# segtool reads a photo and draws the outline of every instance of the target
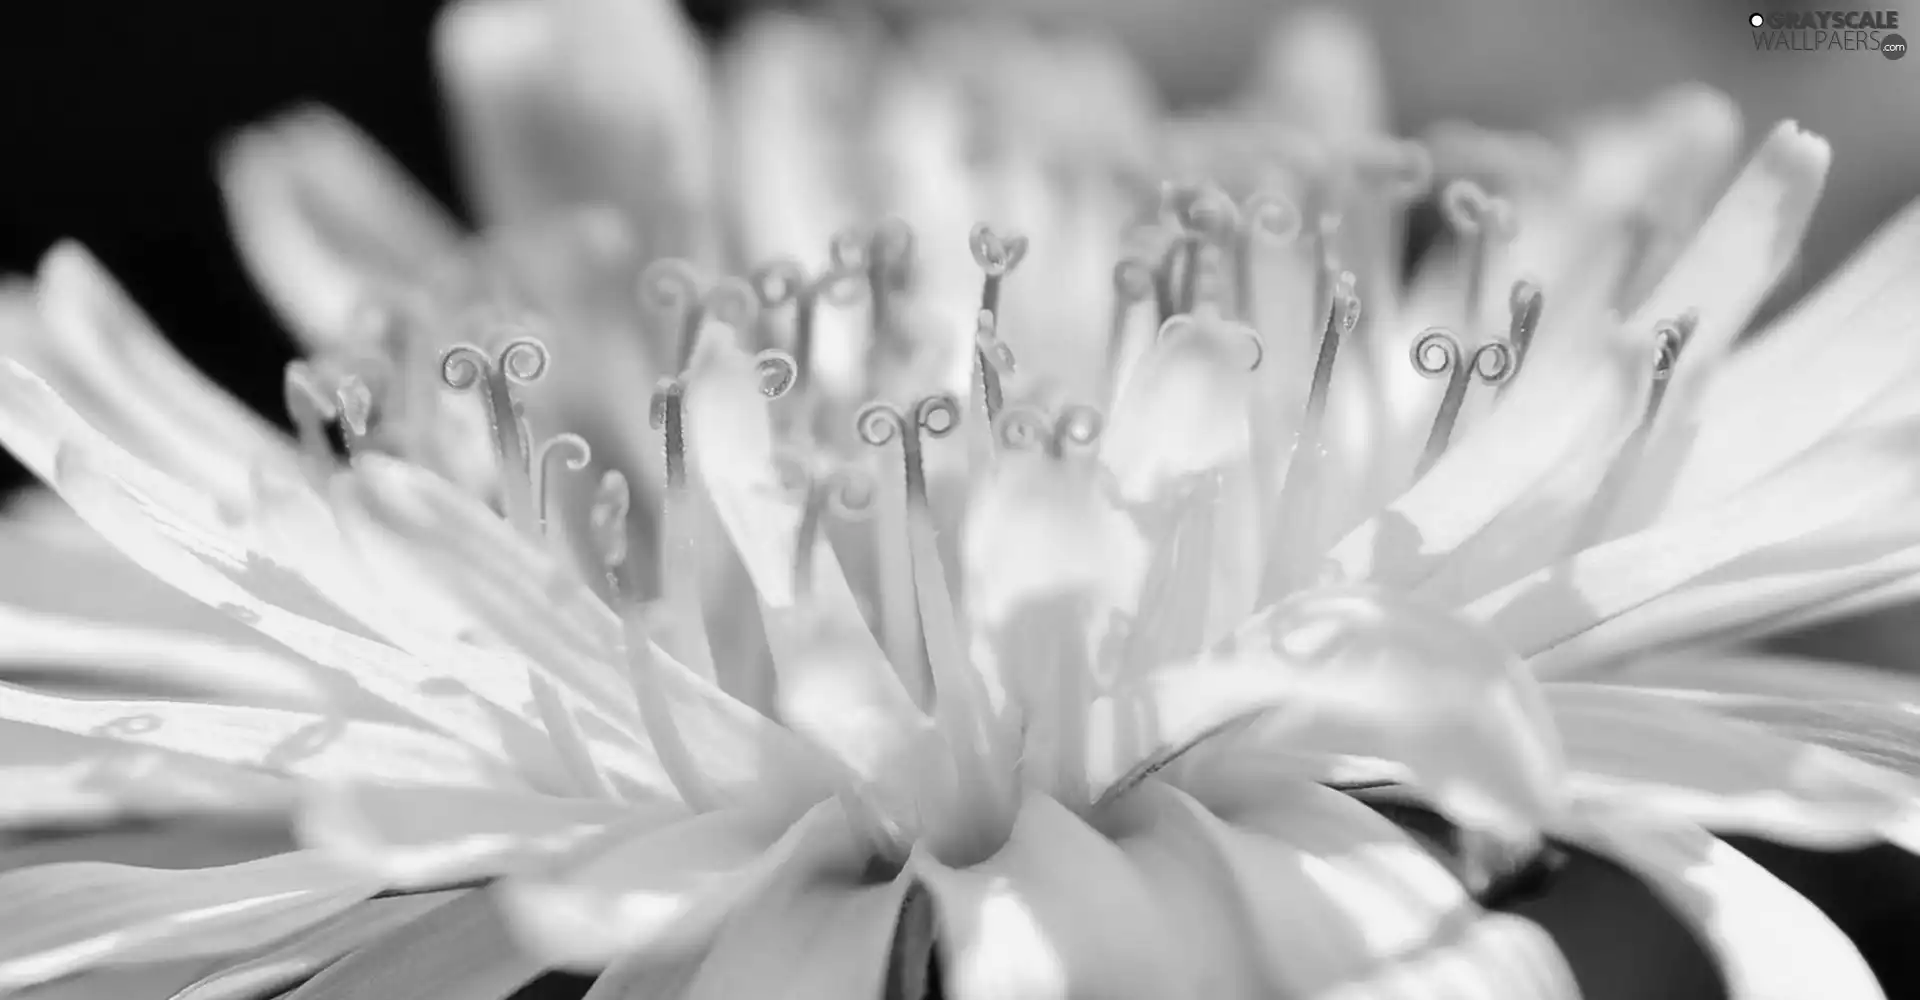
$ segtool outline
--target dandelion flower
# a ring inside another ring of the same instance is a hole
[[[441,52],[491,228],[464,236],[342,120],[310,111],[246,133],[227,152],[223,173],[242,249],[309,352],[287,372],[290,440],[188,369],[83,250],[63,246],[5,296],[0,439],[127,559],[272,643],[94,629],[17,611],[67,662],[102,661],[96,685],[0,684],[0,822],[291,809],[301,846],[228,866],[167,870],[73,861],[0,874],[0,991],[130,962],[206,960],[181,997],[504,996],[549,967],[598,972],[591,997],[1577,997],[1586,988],[1546,931],[1494,902],[1576,848],[1634,871],[1708,947],[1733,997],[1880,997],[1872,971],[1832,921],[1716,833],[1826,849],[1913,842],[1912,720],[1894,681],[1652,649],[1748,634],[1900,597],[1913,583],[1910,320],[1920,215],[1903,213],[1828,285],[1764,330],[1745,328],[1790,259],[1825,177],[1827,146],[1790,123],[1773,129],[1714,201],[1739,123],[1719,97],[1689,90],[1551,143],[1454,126],[1413,142],[1386,138],[1363,39],[1324,15],[1295,23],[1244,104],[1199,121],[1159,118],[1103,49],[1006,33],[931,33],[899,51],[810,22],[770,21],[734,50],[717,97],[661,6],[563,0],[468,4],[448,15]],[[1403,282],[1406,216],[1433,213],[1444,231]],[[114,637],[144,643],[160,668],[140,675]],[[1437,820],[1437,837],[1395,823],[1410,806]]]

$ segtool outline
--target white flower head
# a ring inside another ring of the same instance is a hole
[[[1494,904],[1565,849],[1602,855],[1639,874],[1709,943],[1736,997],[1879,996],[1871,971],[1831,920],[1707,830],[1830,849],[1914,839],[1911,779],[1828,746],[1859,724],[1913,732],[1892,681],[1836,673],[1818,710],[1727,688],[1704,653],[1648,666],[1646,650],[1802,622],[1904,595],[1915,577],[1909,268],[1920,254],[1920,214],[1903,213],[1830,283],[1763,331],[1746,328],[1797,247],[1827,171],[1825,143],[1783,123],[1712,200],[1739,128],[1725,101],[1690,89],[1552,142],[1449,126],[1418,142],[1387,137],[1364,38],[1330,15],[1297,21],[1242,105],[1201,120],[1160,116],[1109,50],[1015,33],[929,32],[896,46],[841,26],[769,19],[734,46],[714,94],[665,5],[592,0],[482,0],[448,13],[439,50],[488,229],[463,235],[345,122],[311,111],[250,131],[227,149],[223,175],[241,249],[308,352],[287,374],[290,440],[186,367],[82,250],[57,247],[32,285],[0,291],[0,439],[128,559],[267,641],[141,631],[116,643],[92,622],[0,608],[110,678],[129,674],[127,640],[200,666],[110,701],[49,684],[0,683],[0,823],[198,809],[293,809],[302,848],[212,870],[50,865],[0,875],[0,991],[111,963],[217,956],[187,997],[355,984],[503,997],[547,967],[600,971],[596,996],[1309,997],[1578,995],[1582,985],[1548,933]],[[1386,817],[1410,802],[1457,834],[1437,850]],[[1409,217],[1437,219],[1439,235],[1403,281]]]

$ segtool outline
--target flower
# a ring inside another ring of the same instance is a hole
[[[1722,99],[1690,90],[1551,146],[1460,126],[1413,143],[1384,139],[1360,40],[1337,18],[1297,23],[1247,105],[1206,120],[1154,120],[1102,53],[1012,35],[931,35],[908,61],[804,22],[779,21],[742,44],[729,80],[740,172],[731,198],[708,186],[709,97],[655,6],[568,0],[459,7],[442,51],[496,229],[466,240],[339,118],[309,112],[242,136],[223,165],[240,245],[310,352],[287,373],[290,441],[186,367],[82,250],[56,247],[32,286],[7,289],[0,440],[126,558],[272,643],[132,632],[154,655],[194,665],[106,683],[161,687],[111,699],[40,684],[0,684],[9,823],[57,817],[292,809],[302,845],[228,866],[171,871],[80,861],[1,874],[0,990],[112,963],[207,959],[186,997],[353,991],[504,996],[549,966],[600,971],[593,996],[1264,996],[1577,995],[1590,988],[1541,927],[1494,904],[1577,849],[1633,870],[1711,947],[1733,996],[1880,996],[1872,971],[1830,919],[1714,834],[1744,833],[1816,848],[1912,843],[1913,781],[1862,756],[1910,752],[1912,723],[1896,681],[1766,667],[1822,702],[1734,691],[1705,653],[1648,664],[1632,653],[1842,612],[1910,586],[1905,323],[1920,215],[1903,213],[1833,282],[1765,331],[1739,339],[1813,211],[1826,146],[1791,124],[1775,128],[1708,211],[1701,210],[1739,129]],[[822,265],[770,264],[737,279],[662,252],[717,259],[723,202],[750,255],[817,246]],[[1401,287],[1402,213],[1427,191],[1447,233]],[[129,670],[112,633],[12,610],[46,640]],[[839,218],[875,207],[912,220],[834,233]],[[973,221],[1015,208],[1037,217],[1029,238]],[[1394,821],[1412,807],[1438,823],[1440,845]],[[1174,175],[1142,214],[1138,179]]]

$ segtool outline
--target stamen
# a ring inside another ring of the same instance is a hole
[[[553,462],[557,458],[563,461],[567,470],[577,472],[586,468],[591,459],[591,448],[584,438],[574,433],[561,433],[549,439],[539,446],[532,467],[532,493],[535,501],[537,522],[543,534],[549,531],[551,491],[550,481],[553,470]]]
[[[1002,282],[1024,259],[1029,247],[1028,239],[1023,235],[1001,236],[985,223],[978,223],[970,233],[969,244],[974,260],[984,273],[980,308],[984,311],[997,314]]]
[[[1355,183],[1366,188],[1371,197],[1402,203],[1420,199],[1430,191],[1436,173],[1432,153],[1421,142],[1405,140],[1385,140],[1368,143],[1355,150],[1352,162],[1352,173]]]
[[[1544,297],[1540,287],[1525,279],[1515,282],[1510,294],[1510,310],[1511,316],[1508,341],[1511,347],[1513,368],[1515,373],[1524,364],[1544,308]],[[1503,393],[1511,382],[1511,377],[1499,387]]]
[[[1305,582],[1298,576],[1307,571],[1307,550],[1313,543],[1319,524],[1320,463],[1324,457],[1323,433],[1333,374],[1342,340],[1357,328],[1363,306],[1354,289],[1356,278],[1351,272],[1337,271],[1331,261],[1323,261],[1320,282],[1330,289],[1323,333],[1301,423],[1281,491],[1277,524],[1280,535],[1279,557],[1270,562],[1259,592],[1263,601],[1274,600]]]
[[[1332,375],[1342,340],[1357,328],[1363,306],[1355,291],[1356,278],[1352,272],[1336,270],[1331,261],[1322,265],[1320,281],[1329,291],[1326,319],[1311,382],[1296,456],[1305,453],[1317,454],[1321,446],[1320,437],[1331,388]]]
[[[890,217],[879,221],[867,242],[864,256],[873,331],[876,339],[894,328],[891,306],[893,297],[907,288],[915,246],[914,230],[902,220]]]
[[[1104,416],[1098,409],[1078,404],[1065,406],[1051,421],[1038,409],[1025,406],[1008,407],[995,426],[996,435],[1003,446],[1016,451],[1042,447],[1047,455],[1055,460],[1064,458],[1068,447],[1085,448],[1096,443],[1104,427]]]
[[[975,375],[978,400],[983,406],[986,418],[991,421],[996,418],[1004,403],[1003,376],[1015,372],[1015,357],[1010,347],[998,338],[996,313],[984,308],[978,314],[975,335]]]
[[[999,302],[1003,279],[1023,261],[1029,246],[1026,236],[1017,235],[1002,237],[984,222],[975,226],[970,235],[969,244],[974,260],[984,273],[980,308],[976,329],[975,374],[988,423],[997,417],[1003,402],[1001,376],[1013,372],[1013,353],[997,336]]]
[[[1134,307],[1155,297],[1155,277],[1151,265],[1135,256],[1118,261],[1114,270],[1114,300],[1111,315],[1108,349],[1108,366],[1109,382],[1117,377],[1126,351],[1126,337],[1129,319]]]
[[[762,309],[771,310],[790,304],[794,306],[794,324],[791,347],[799,380],[810,380],[813,373],[814,341],[817,308],[822,299],[835,306],[850,305],[857,300],[867,268],[854,237],[844,233],[830,241],[828,264],[819,273],[809,275],[799,263],[790,259],[779,259],[763,265],[755,271],[750,281]]]
[[[491,355],[471,344],[458,344],[442,352],[440,368],[442,384],[455,391],[477,391],[482,395],[498,459],[502,499],[510,523],[527,535],[537,535],[538,525],[531,490],[533,452],[521,402],[517,398],[512,386],[532,384],[544,376],[551,359],[542,341],[525,336],[504,343]]]
[[[650,403],[650,424],[653,429],[662,432],[664,443],[664,466],[667,487],[672,490],[684,490],[686,486],[686,446],[684,430],[684,401],[686,386],[679,378],[663,378],[658,382]]]
[[[1297,240],[1304,226],[1304,219],[1299,208],[1289,199],[1277,192],[1263,191],[1252,194],[1239,206],[1238,223],[1234,230],[1232,246],[1235,317],[1250,323],[1254,321],[1254,258],[1257,245],[1263,241],[1272,245],[1285,245]]]
[[[1610,464],[1573,536],[1572,551],[1576,552],[1598,543],[1628,481],[1639,466],[1679,358],[1697,323],[1697,316],[1690,312],[1676,319],[1660,322],[1654,329],[1650,393],[1641,418]]]
[[[824,518],[828,514],[844,521],[862,521],[871,514],[877,498],[876,487],[858,467],[843,465],[820,469],[811,468],[794,452],[781,452],[776,459],[783,473],[783,484],[799,497],[801,505],[801,517],[797,528],[792,563],[794,593],[803,596],[810,591],[813,578],[813,561]]]
[[[1481,328],[1482,298],[1492,241],[1511,237],[1513,229],[1513,214],[1510,204],[1503,199],[1491,196],[1474,181],[1457,180],[1446,186],[1441,199],[1442,214],[1464,244],[1468,260],[1464,313],[1466,328],[1470,334],[1477,334]]]
[[[951,394],[942,393],[920,399],[913,407],[911,418],[889,402],[879,401],[868,403],[855,416],[855,428],[862,440],[871,446],[882,447],[899,438],[903,455],[908,504],[925,507],[928,501],[923,454],[923,435],[938,438],[948,436],[959,427],[961,410],[957,400]]]
[[[370,431],[374,403],[372,391],[360,377],[350,374],[331,379],[331,387],[322,384],[327,381],[310,365],[302,360],[288,363],[284,378],[285,403],[310,470],[315,475],[325,477],[337,464],[333,434],[337,428],[342,448],[350,458],[363,447]]]
[[[1652,374],[1653,384],[1646,412],[1642,420],[1642,427],[1649,426],[1657,416],[1681,353],[1695,331],[1698,319],[1696,314],[1689,312],[1676,319],[1660,323],[1655,329],[1655,358]]]
[[[1180,280],[1179,292],[1173,303],[1174,314],[1192,313],[1196,307],[1205,251],[1209,245],[1229,245],[1235,241],[1241,222],[1238,208],[1227,194],[1214,185],[1167,185],[1162,188],[1162,213],[1180,233],[1162,260],[1169,288],[1176,270]]]
[[[979,675],[972,669],[940,559],[932,513],[929,507],[924,473],[923,436],[945,437],[959,428],[962,407],[954,396],[945,393],[920,399],[907,415],[887,402],[871,402],[856,414],[856,431],[867,444],[880,448],[898,440],[902,448],[906,499],[906,579],[888,591],[909,594],[918,613],[919,649],[890,651],[890,657],[910,656],[912,660],[893,659],[897,670],[918,673],[923,663],[932,670],[935,718],[954,744],[958,785],[976,797],[971,808],[997,810],[1009,807],[1008,762],[1002,759],[1000,729],[987,717],[989,698]],[[909,689],[918,689],[923,682],[912,681]]]
[[[661,499],[660,532],[662,548],[657,585],[666,605],[672,610],[673,619],[684,627],[684,647],[676,649],[689,667],[711,681],[715,676],[711,647],[705,630],[699,578],[700,562],[698,553],[692,494],[688,484],[685,427],[685,382],[678,378],[662,378],[650,401],[650,425],[663,434],[666,488]]]
[[[707,322],[721,323],[742,331],[749,328],[757,312],[758,294],[755,286],[739,278],[728,276],[706,285],[700,270],[688,261],[673,258],[653,261],[642,273],[639,281],[640,299],[644,305],[677,321],[677,348],[675,372],[683,372],[689,367],[698,344],[700,331]]]
[[[1424,475],[1446,450],[1471,380],[1476,377],[1489,386],[1498,386],[1507,381],[1517,369],[1517,354],[1506,341],[1494,340],[1480,346],[1469,357],[1463,358],[1460,343],[1449,329],[1434,327],[1425,331],[1411,346],[1409,356],[1414,369],[1428,378],[1447,378],[1447,384],[1425,447],[1414,474],[1416,480]]]
[[[630,487],[624,475],[616,470],[607,470],[595,490],[588,518],[588,529],[611,592],[618,593],[621,587],[619,574],[629,555],[630,547],[627,523],[631,502]]]

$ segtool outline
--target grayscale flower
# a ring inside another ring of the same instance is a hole
[[[1920,213],[1903,212],[1826,286],[1762,331],[1747,324],[1791,258],[1826,176],[1825,143],[1788,122],[1771,130],[1722,191],[1741,126],[1723,98],[1692,90],[1573,129],[1561,142],[1449,126],[1414,142],[1388,137],[1364,38],[1331,15],[1294,22],[1243,103],[1201,119],[1162,116],[1106,49],[1007,31],[930,32],[900,42],[842,24],[768,20],[728,52],[715,89],[666,6],[609,0],[482,0],[448,15],[441,52],[488,227],[465,235],[342,119],[306,111],[241,135],[222,164],[239,245],[308,351],[287,373],[291,440],[190,370],[83,250],[63,245],[0,302],[0,440],[126,559],[269,643],[8,610],[64,668],[0,686],[0,823],[288,810],[301,844],[228,866],[168,869],[73,861],[0,873],[0,992],[120,964],[205,961],[178,997],[504,997],[550,967],[598,973],[589,997],[1578,997],[1582,988],[1551,935],[1490,899],[1577,848],[1634,871],[1710,949],[1735,998],[1881,997],[1856,947],[1818,908],[1715,835],[1748,834],[1802,847],[1915,846],[1909,681],[1736,657],[1706,646],[1903,597],[1916,581],[1913,337]],[[1406,218],[1418,208],[1443,228],[1405,281]],[[1411,807],[1440,821],[1440,843],[1393,820]]]

